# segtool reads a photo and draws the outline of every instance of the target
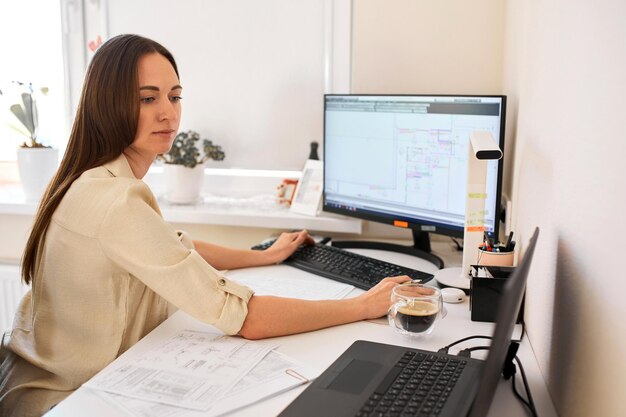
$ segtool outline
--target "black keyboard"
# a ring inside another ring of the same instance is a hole
[[[408,268],[350,252],[345,250],[322,244],[303,245],[287,259],[283,263],[314,274],[352,285],[358,288],[367,290],[374,286],[385,277],[407,275],[416,281],[427,282],[433,278],[432,274]],[[252,249],[262,250],[268,248],[274,241],[270,241],[260,245],[256,245]]]
[[[468,361],[455,357],[450,357],[424,352],[407,351],[387,375],[357,414],[358,417],[373,416],[423,416],[435,416],[439,415]]]

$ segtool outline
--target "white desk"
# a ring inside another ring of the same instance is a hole
[[[434,351],[458,339],[472,335],[492,335],[493,324],[470,321],[469,301],[459,304],[446,304],[448,315],[438,323],[434,333],[426,340],[416,341],[399,335],[381,319],[373,321],[353,323],[303,334],[276,338],[272,341],[280,345],[278,350],[321,371],[327,367],[356,340],[360,339],[419,348]],[[115,363],[130,361],[140,356],[165,339],[183,329],[215,331],[213,327],[195,320],[182,311],[178,311],[133,347],[117,359]],[[70,417],[87,414],[92,417],[109,417],[126,415],[86,388],[80,388],[46,415],[56,417]],[[525,336],[518,353],[526,372],[539,415],[543,417],[557,416],[528,340]],[[245,417],[276,416],[307,387],[302,386],[230,414]],[[529,415],[524,407],[513,395],[510,380],[500,382],[489,416],[525,417]],[[357,250],[372,256],[383,256],[387,260],[408,266],[419,267],[433,273],[434,267],[426,262],[406,255],[375,251]],[[290,268],[293,274],[307,274],[312,279],[325,279]],[[479,340],[460,345],[466,347],[484,344]],[[523,392],[522,379],[518,379],[517,389]],[[284,272],[286,268],[270,266],[278,271]],[[513,337],[518,337],[520,330],[518,325]],[[358,294],[362,290],[354,290],[350,296]],[[448,257],[444,256],[446,263],[453,264]],[[479,357],[478,352],[474,352],[473,357]],[[451,353],[457,352],[452,348]]]

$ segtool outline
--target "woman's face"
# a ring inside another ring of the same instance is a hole
[[[173,67],[165,57],[157,53],[149,53],[140,58],[138,65],[138,73],[140,104],[139,118],[136,135],[131,147],[136,152],[152,158],[169,150],[172,144],[179,127],[181,111],[181,98],[182,88],[179,84],[179,80]]]

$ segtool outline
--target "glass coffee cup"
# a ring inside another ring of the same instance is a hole
[[[443,306],[441,291],[437,288],[423,285],[415,282],[409,283],[396,286],[392,291],[391,298],[392,304],[388,311],[388,319],[390,326],[396,329],[400,334],[412,336],[428,335],[432,332],[438,319],[445,317],[446,312]]]

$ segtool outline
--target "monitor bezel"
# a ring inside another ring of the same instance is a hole
[[[322,195],[322,211],[389,225],[396,227],[406,228],[418,232],[426,232],[462,238],[464,233],[464,226],[453,226],[423,219],[418,219],[401,215],[396,216],[360,209],[353,211],[328,205],[325,184],[325,180]],[[500,135],[498,142],[500,149],[504,155],[507,95],[468,94],[378,94],[324,94],[323,152],[325,161],[327,149],[326,142],[327,105],[329,97],[442,97],[477,98],[499,98],[501,102]],[[498,238],[501,218],[501,206],[504,157],[498,161],[497,185],[496,190],[496,207],[493,207],[495,213],[494,224],[494,230],[489,234]],[[324,164],[324,179],[326,176],[327,165]],[[397,222],[405,222],[406,225],[399,226]]]

